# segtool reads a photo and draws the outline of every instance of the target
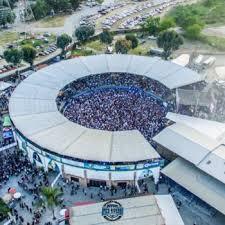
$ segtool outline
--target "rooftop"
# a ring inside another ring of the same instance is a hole
[[[71,208],[70,213],[70,225],[100,225],[104,224],[123,225],[137,225],[135,224],[144,225],[163,225],[161,224],[170,225],[184,225],[184,224],[175,205],[171,196],[169,195],[151,195],[124,199],[115,200],[120,203],[123,208],[123,215],[119,220],[115,221],[109,221],[105,219],[102,215],[102,207],[107,202],[103,202],[94,204],[78,206]]]

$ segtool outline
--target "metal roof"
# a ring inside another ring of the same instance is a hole
[[[177,123],[166,128],[153,138],[156,142],[175,153],[179,156],[192,163],[200,169],[222,182],[225,183],[225,147],[224,142],[225,138],[224,127],[225,129],[225,124],[216,122],[182,115],[172,113],[168,113],[167,118]]]
[[[194,129],[195,130],[209,137],[210,138],[220,141],[224,139],[225,135],[225,125],[224,123],[208,120],[203,119],[195,117],[192,117],[175,113],[169,112],[168,114],[167,112],[166,118],[180,124],[182,124]]]
[[[163,175],[164,174],[176,182],[207,203],[215,208],[222,213],[225,214],[225,184],[219,181],[201,170],[191,163],[181,158],[178,158],[172,162],[162,170]]]
[[[220,144],[217,142],[188,127],[184,125],[180,124],[174,124],[166,128],[153,138],[153,140],[168,149],[180,156],[197,165],[206,155]]]
[[[132,198],[123,199],[115,200],[120,203],[123,208],[123,215],[119,220],[115,221],[109,221],[105,219],[102,215],[102,207],[106,202],[97,203],[93,204],[86,205],[76,206],[70,209],[70,224],[75,225],[99,225],[103,224],[124,225],[137,225],[135,224],[144,225],[159,225],[163,224],[168,225],[184,225],[184,224],[171,196],[169,195],[161,195],[153,196],[147,195],[149,196],[144,196]]]

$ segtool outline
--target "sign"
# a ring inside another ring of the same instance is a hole
[[[84,167],[84,163],[82,162],[72,160],[64,158],[62,158],[62,163],[68,164],[68,165],[76,167],[80,167],[83,168]]]
[[[100,170],[109,170],[110,166],[109,168],[109,165],[97,164],[88,163],[84,163],[84,167],[89,169]]]
[[[11,129],[10,130],[6,130],[2,132],[4,133],[2,134],[4,139],[12,138],[13,137],[13,133]]]
[[[143,167],[144,168],[156,167],[159,166],[159,161],[157,162],[145,163]]]
[[[119,202],[115,201],[110,201],[106,203],[105,203],[102,208],[102,215],[106,220],[111,221],[115,221],[120,219],[123,215],[123,208],[121,204]]]
[[[160,166],[161,160],[159,160],[155,161],[146,163],[142,164],[144,163],[140,164],[138,164],[136,165],[136,169],[144,169],[156,167]]]
[[[125,171],[134,170],[135,169],[135,165],[113,165],[112,167],[111,165],[111,170],[120,171]]]

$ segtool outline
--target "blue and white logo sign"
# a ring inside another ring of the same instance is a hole
[[[115,201],[110,201],[106,203],[105,203],[102,208],[102,215],[106,220],[111,221],[115,221],[120,219],[123,215],[123,208],[121,204],[119,202]]]

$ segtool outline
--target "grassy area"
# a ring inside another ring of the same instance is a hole
[[[26,40],[27,39],[23,40],[19,43],[21,46],[26,45],[30,45],[34,47],[40,46],[44,44],[44,41],[35,39],[28,39]]]
[[[73,58],[74,57],[79,56],[84,56],[93,55],[93,51],[84,49],[83,47],[82,49],[78,49],[72,50],[71,54]]]
[[[201,19],[200,20],[206,24],[225,24],[225,1],[223,0],[203,0],[196,3],[189,5],[183,6],[179,6],[171,10],[168,14],[170,16],[175,18],[178,17],[179,19],[179,14],[186,9],[187,15],[192,15],[196,16]]]
[[[103,0],[96,0],[96,3],[97,1],[100,5],[101,4],[105,1]]]
[[[147,46],[143,45],[140,45],[135,48],[130,50],[129,53],[129,54],[138,55],[147,55],[147,54],[149,50],[150,49],[145,47]]]
[[[200,35],[202,36],[199,38],[201,42],[209,45],[219,50],[224,51],[225,51],[225,38],[213,36]]]
[[[37,27],[45,28],[56,27],[60,27],[64,26],[65,20],[68,17],[65,15],[58,15],[60,16],[48,17],[47,17],[37,22]]]
[[[92,49],[99,52],[103,52],[106,48],[106,45],[99,40],[94,40],[96,41],[92,41],[85,44],[85,47]]]
[[[16,32],[0,32],[0,46],[3,46],[9,43],[11,43],[19,39],[20,37],[18,33]]]
[[[51,43],[54,43],[56,41],[56,37],[53,35],[49,36],[51,37],[46,37],[48,41],[43,40],[43,39],[41,40],[33,38],[31,39],[25,39],[18,43],[22,46],[23,45],[30,45],[34,47],[41,46],[47,46]]]

